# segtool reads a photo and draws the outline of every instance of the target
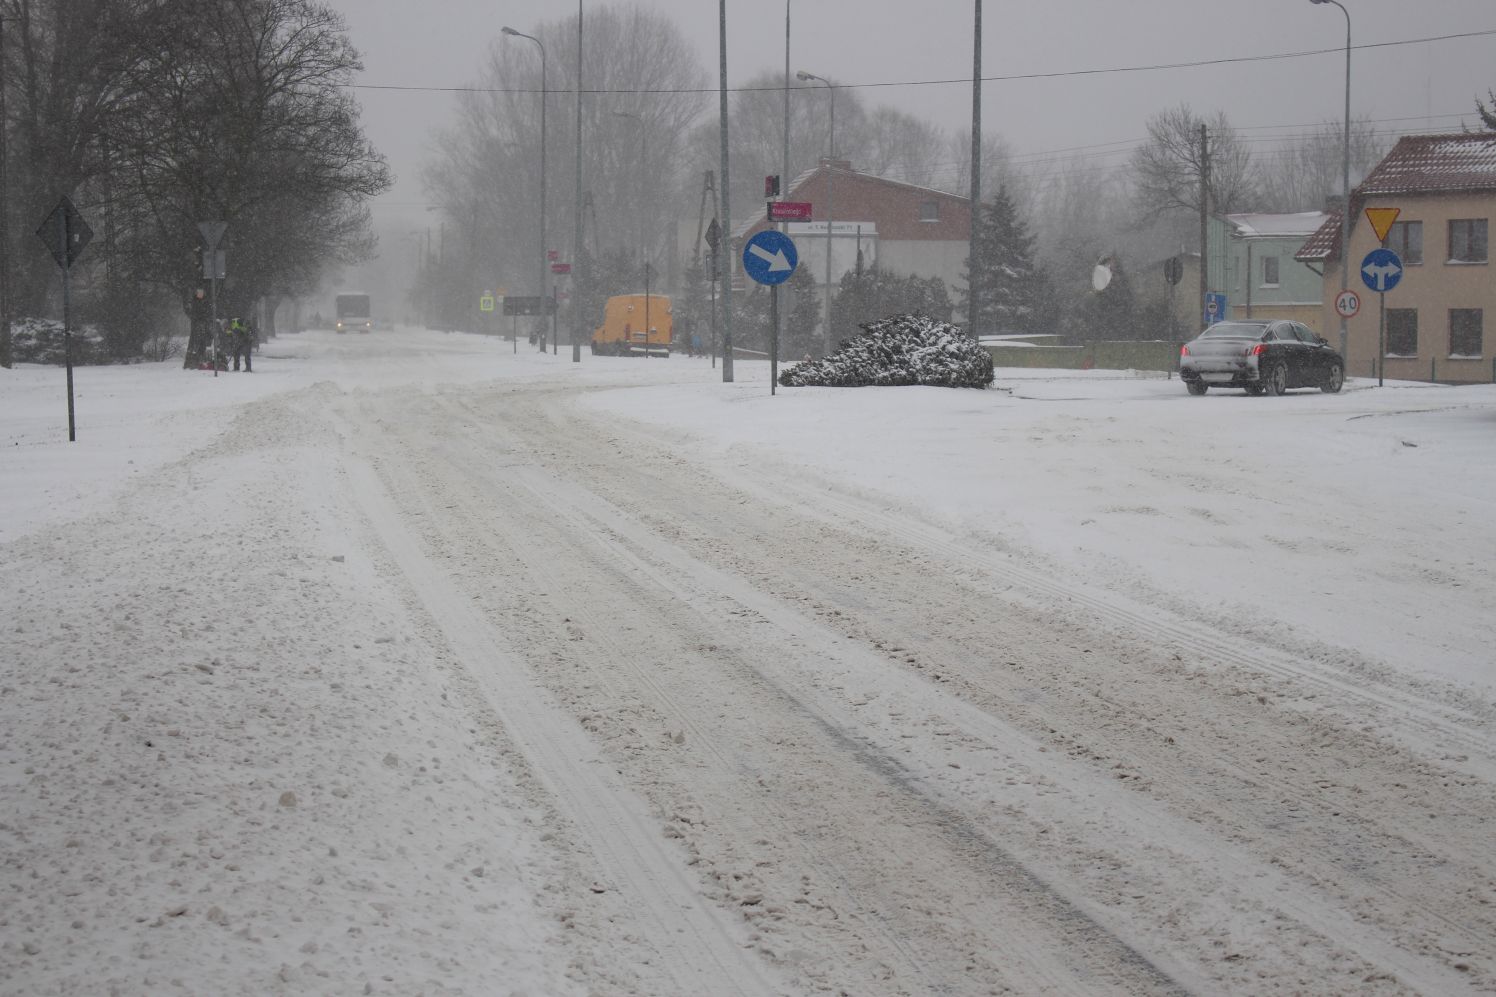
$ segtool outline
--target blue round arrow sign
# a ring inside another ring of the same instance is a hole
[[[1383,293],[1391,290],[1399,283],[1403,273],[1403,264],[1396,252],[1383,248],[1378,248],[1367,254],[1361,264],[1361,277],[1366,286],[1372,291]]]
[[[743,252],[743,265],[745,273],[756,282],[766,285],[776,285],[784,282],[793,274],[798,262],[798,253],[794,243],[788,236],[775,230],[765,230],[754,236],[746,245]]]

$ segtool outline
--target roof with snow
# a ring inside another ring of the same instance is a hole
[[[1295,254],[1295,259],[1302,262],[1324,261],[1338,257],[1341,233],[1341,215],[1339,211],[1333,211],[1326,214],[1323,222]]]
[[[1354,227],[1361,208],[1368,198],[1377,196],[1496,192],[1496,132],[1404,136],[1352,193],[1351,222]],[[1341,218],[1339,212],[1331,212],[1294,255],[1298,261],[1311,262],[1338,259],[1340,254]]]
[[[1323,210],[1282,214],[1250,213],[1227,214],[1223,217],[1234,229],[1235,236],[1243,238],[1293,237],[1308,237],[1317,231],[1324,222],[1327,216]]]
[[[1496,191],[1496,132],[1404,136],[1356,189],[1356,194],[1365,197],[1374,195],[1484,191]]]

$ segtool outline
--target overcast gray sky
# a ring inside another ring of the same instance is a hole
[[[1021,157],[1082,147],[1120,163],[1157,110],[1186,100],[1198,112],[1222,111],[1258,145],[1300,127],[1343,116],[1345,19],[1337,7],[1303,0],[1076,0],[1006,3],[987,1],[984,13],[984,134],[1001,134]],[[889,84],[862,91],[867,106],[890,104],[952,128],[970,128],[971,84],[917,85],[919,81],[971,79],[973,7],[971,0],[792,0],[791,64],[844,84]],[[1456,131],[1475,120],[1474,99],[1496,85],[1496,34],[1412,44],[1385,44],[1454,34],[1496,31],[1496,3],[1486,0],[1343,0],[1353,19],[1352,111],[1402,131]],[[363,85],[453,88],[474,82],[487,48],[506,23],[524,32],[575,13],[575,3],[559,0],[328,0],[348,21],[352,40],[364,57]],[[449,120],[455,101],[450,92],[359,89],[366,131],[397,173],[398,185],[376,205],[376,217],[421,210],[420,171],[433,128]],[[729,81],[783,68],[785,0],[728,0]],[[712,0],[643,0],[675,21],[715,82],[718,63],[718,4]],[[1141,72],[1083,72],[1213,59],[1248,61]],[[999,80],[995,77],[1044,73],[1083,73],[1048,79]],[[1253,58],[1322,49],[1333,53],[1272,60]],[[550,52],[553,64],[571,53]]]

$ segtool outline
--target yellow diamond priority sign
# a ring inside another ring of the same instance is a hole
[[[1400,213],[1400,209],[1395,207],[1372,208],[1368,207],[1364,212],[1378,238],[1378,242],[1385,242],[1391,226],[1396,220]]]

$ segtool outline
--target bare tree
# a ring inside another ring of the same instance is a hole
[[[870,172],[880,176],[926,187],[935,187],[950,164],[946,133],[936,126],[911,114],[885,106],[878,106],[866,116],[866,146],[864,167]]]
[[[1476,100],[1477,111],[1485,128],[1489,130],[1496,130],[1496,90],[1489,90],[1488,95],[1491,102],[1489,106],[1478,98]]]
[[[1094,293],[1090,278],[1097,261],[1125,242],[1134,246],[1135,220],[1127,209],[1129,193],[1122,171],[1099,166],[1092,160],[1078,158],[1051,168],[1036,200],[1039,209],[1033,213],[1040,260],[1052,278],[1059,311],[1059,330],[1074,341],[1090,336],[1090,300]]]
[[[707,73],[675,24],[657,12],[638,3],[588,10],[584,38],[582,179],[598,221],[598,236],[611,248],[624,249],[658,265],[668,237],[664,220],[675,214],[666,208],[682,189],[687,136],[708,104]],[[487,261],[486,275],[523,287],[532,281],[538,222],[541,89],[539,52],[531,42],[495,41],[473,92],[463,95],[454,124],[437,134],[435,158],[422,174],[425,186],[466,256],[451,265],[474,269],[474,259]],[[546,51],[548,190],[546,229],[556,247],[569,245],[574,222],[573,173],[575,161],[576,17],[572,16],[532,29]]]
[[[314,0],[158,0],[143,31],[136,34],[137,56],[119,84],[123,98],[109,119],[110,138],[119,155],[119,198],[135,210],[136,226],[121,235],[133,254],[154,259],[153,278],[178,290],[191,313],[192,290],[201,282],[196,270],[197,222],[208,220],[228,223],[229,278],[223,288],[225,308],[246,316],[257,304],[312,290],[329,264],[360,260],[373,249],[364,201],[389,187],[388,169],[359,129],[357,108],[346,88],[360,66],[340,15]],[[208,329],[198,326],[185,358],[190,366],[205,357]]]
[[[763,177],[783,173],[784,111],[784,79],[782,69],[759,72],[729,96],[731,155],[733,166],[731,198],[733,217],[740,220],[763,207]],[[790,121],[789,177],[782,177],[786,194],[796,177],[813,168],[830,152],[830,92],[824,84],[802,82],[792,79],[789,105]],[[837,159],[852,161],[854,168],[864,168],[866,146],[865,113],[857,90],[835,88],[835,142]],[[693,179],[718,168],[718,121],[712,116],[697,123],[690,146]]]
[[[1211,210],[1217,213],[1239,211],[1250,202],[1254,192],[1250,154],[1220,111],[1209,121],[1195,114],[1186,103],[1153,116],[1148,123],[1149,139],[1134,152],[1131,163],[1135,186],[1135,202],[1142,219],[1150,222],[1172,212],[1199,212],[1201,189],[1208,154]],[[1208,150],[1201,147],[1201,125],[1206,127]]]
[[[1321,209],[1333,199],[1342,196],[1344,125],[1339,122],[1326,122],[1311,133],[1257,158],[1259,199],[1257,206],[1262,210],[1290,212]],[[1370,119],[1352,120],[1350,152],[1351,180],[1352,187],[1373,168],[1386,152],[1386,142],[1378,136]]]

